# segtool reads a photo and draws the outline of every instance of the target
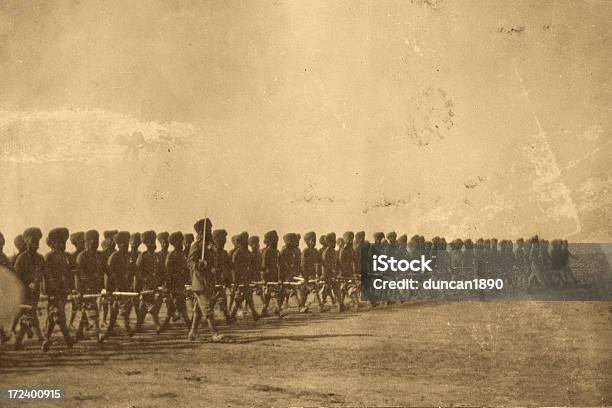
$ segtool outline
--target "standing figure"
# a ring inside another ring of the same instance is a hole
[[[338,265],[338,257],[335,249],[336,243],[336,234],[332,232],[326,235],[327,246],[324,251],[322,257],[322,275],[321,277],[324,283],[321,292],[322,304],[325,304],[327,296],[331,293],[335,296],[338,301],[342,298],[341,297],[337,279],[338,275],[337,267]],[[340,312],[344,311],[344,305],[340,302],[338,302],[339,313]]]
[[[186,305],[186,293],[185,286],[188,282],[186,278],[187,261],[183,252],[183,234],[177,231],[169,235],[169,242],[173,248],[168,254],[165,261],[166,277],[166,289],[169,295],[167,303],[167,314],[158,332],[158,334],[167,329],[170,321],[175,315],[181,316],[188,329],[191,328],[192,320],[188,317]]]
[[[269,317],[268,310],[271,299],[274,298],[276,302],[276,307],[275,314],[280,317],[281,313],[284,296],[282,288],[282,279],[280,270],[279,259],[280,254],[277,248],[278,244],[278,234],[275,230],[267,232],[264,236],[264,243],[265,247],[262,251],[262,279],[264,282],[264,301],[263,308],[260,314],[261,317]]]
[[[231,287],[231,267],[229,255],[225,249],[227,238],[227,232],[223,229],[213,230],[213,241],[214,245],[213,250],[213,256],[212,271],[215,277],[216,302],[225,317],[227,325],[231,324],[233,320],[229,312],[227,293],[227,289]]]
[[[261,282],[262,264],[262,258],[260,248],[260,240],[258,236],[253,235],[249,237],[248,242],[251,252],[251,262],[249,270],[250,278],[250,282]],[[255,292],[259,297],[262,304],[264,303],[264,292],[262,286],[256,283]]]
[[[303,299],[307,299],[309,293],[313,293],[320,312],[325,312],[328,310],[322,304],[318,289],[318,282],[310,282],[318,279],[317,273],[321,262],[319,252],[315,247],[316,245],[316,234],[313,230],[304,234],[304,240],[306,244],[306,248],[302,251],[301,258],[301,276],[304,281],[304,286],[301,287]]]
[[[48,232],[47,245],[51,248],[51,252],[46,255],[43,269],[41,287],[41,292],[48,297],[47,304],[47,320],[45,340],[42,346],[43,351],[47,352],[50,348],[52,344],[52,334],[56,324],[60,329],[68,348],[72,348],[74,342],[70,335],[66,325],[65,304],[72,287],[70,280],[72,276],[70,260],[69,256],[65,253],[66,243],[69,237],[69,231],[65,228],[56,228]]]
[[[24,304],[18,317],[19,329],[15,338],[15,350],[21,350],[23,338],[28,331],[33,330],[36,334],[41,345],[44,341],[40,328],[37,311],[40,293],[40,285],[44,263],[43,257],[38,253],[39,243],[42,236],[42,231],[34,226],[25,230],[23,234],[23,238],[26,245],[26,250],[17,257],[14,267],[16,275],[21,281],[25,290]]]
[[[119,249],[111,254],[107,262],[107,273],[105,276],[105,281],[104,288],[110,298],[110,320],[104,338],[112,337],[118,316],[121,316],[124,328],[129,338],[133,335],[130,324],[130,314],[132,307],[132,302],[131,298],[124,295],[117,295],[113,292],[134,292],[134,275],[133,271],[130,267],[130,258],[128,250],[130,239],[130,234],[126,231],[117,232],[113,240]]]
[[[234,320],[238,309],[242,307],[243,301],[250,311],[254,321],[258,320],[259,316],[256,311],[253,299],[251,287],[250,277],[251,255],[248,249],[248,242],[249,236],[247,232],[243,232],[236,237],[235,241],[236,245],[235,249],[232,253],[232,279],[233,285],[236,290],[233,306],[231,310],[231,315]]]
[[[197,235],[196,240],[192,245],[188,259],[188,266],[191,272],[192,281],[191,282],[195,303],[191,329],[188,335],[188,340],[195,340],[198,327],[203,315],[212,334],[211,341],[216,342],[222,340],[223,336],[217,330],[214,318],[214,308],[216,300],[215,277],[212,271],[212,267],[214,243],[212,241],[212,222],[207,218],[198,221],[193,225]]]
[[[114,237],[119,232],[116,230],[110,230],[102,232],[104,238],[101,245],[102,249],[100,252],[100,260],[104,274],[102,279],[101,286],[104,287],[104,280],[108,274],[108,260],[111,254],[115,252],[116,245],[114,241]],[[106,297],[99,297],[99,304],[102,310],[102,314],[101,325],[105,327],[108,319],[108,313],[110,305],[111,300]]]
[[[70,234],[70,243],[76,248],[73,252],[69,253],[70,269],[71,277],[70,284],[71,293],[76,294],[75,286],[74,285],[75,279],[78,269],[77,258],[79,254],[85,250],[85,233],[81,231]],[[82,304],[77,296],[72,296],[70,302],[71,304],[71,308],[69,320],[69,326],[74,329],[74,320],[81,311]]]
[[[157,330],[161,326],[158,318],[162,302],[162,298],[158,289],[160,283],[162,279],[161,272],[160,261],[156,251],[156,232],[151,230],[141,233],[142,241],[147,250],[140,254],[136,264],[137,269],[136,276],[135,285],[141,293],[137,316],[136,331],[143,332],[143,325],[147,314],[150,314]]]
[[[76,334],[76,340],[82,340],[85,338],[83,332],[87,322],[94,330],[97,342],[101,344],[104,340],[100,332],[98,305],[97,300],[103,287],[104,275],[104,271],[101,262],[101,257],[98,251],[99,243],[99,233],[95,230],[90,230],[85,233],[85,250],[78,255],[77,260],[77,264],[78,268],[75,277],[75,289],[82,302],[81,313],[82,314]]]

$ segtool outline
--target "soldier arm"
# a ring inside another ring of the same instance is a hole
[[[80,253],[78,256],[76,261],[77,265],[77,273],[75,273],[74,277],[74,281],[75,289],[79,294],[80,292],[80,276],[82,272],[84,266],[83,253]]]
[[[43,265],[42,270],[41,279],[40,281],[41,285],[40,290],[41,288],[41,294],[45,295],[49,294],[47,292],[47,280],[46,278],[48,273],[49,267],[49,263],[50,261],[49,256],[45,256]]]

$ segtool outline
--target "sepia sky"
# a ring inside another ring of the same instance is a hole
[[[451,1],[447,0],[361,1],[138,1],[7,1],[0,4],[0,229],[10,239],[27,226],[143,230],[185,230],[206,213],[218,227],[262,234],[267,230],[294,231],[394,230],[410,234],[512,238],[539,233],[549,237],[563,236],[576,241],[608,241],[612,239],[611,99],[610,70],[612,63],[612,3],[605,1]]]

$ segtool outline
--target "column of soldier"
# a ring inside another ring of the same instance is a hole
[[[14,272],[23,285],[25,293],[19,314],[14,318],[10,332],[0,326],[0,339],[5,343],[14,334],[14,349],[22,349],[24,337],[36,335],[44,352],[53,345],[52,334],[57,325],[68,348],[85,338],[85,331],[93,331],[98,344],[113,335],[119,317],[128,336],[142,331],[146,317],[150,316],[159,334],[167,330],[171,322],[183,321],[188,331],[188,339],[193,340],[203,319],[211,332],[211,342],[222,341],[213,312],[219,308],[229,326],[243,310],[248,309],[254,321],[271,316],[281,317],[288,307],[290,298],[294,298],[300,313],[309,312],[308,297],[312,295],[320,311],[326,312],[328,299],[341,311],[360,307],[360,283],[362,247],[368,244],[365,232],[347,232],[337,238],[334,232],[319,237],[320,248],[316,248],[316,234],[310,231],[303,236],[307,248],[299,250],[300,234],[290,233],[283,235],[284,246],[278,251],[279,236],[275,230],[264,234],[264,248],[260,249],[259,237],[243,232],[230,238],[234,248],[225,251],[227,232],[222,229],[212,230],[210,219],[201,219],[194,224],[196,235],[188,233],[104,231],[101,251],[99,233],[95,230],[71,233],[64,227],[48,231],[46,242],[51,250],[44,257],[38,253],[42,232],[36,227],[29,228],[13,240],[18,253],[10,259],[3,252],[5,241],[0,232],[0,264]],[[378,232],[373,235],[375,244],[381,244],[398,255],[418,259],[421,255],[434,260],[434,271],[464,278],[485,277],[494,273],[501,274],[509,284],[531,288],[578,283],[569,266],[570,253],[566,241],[554,240],[552,245],[536,236],[526,241],[520,239],[515,242],[478,239],[475,244],[469,239],[452,241],[448,252],[445,238],[436,237],[429,241],[417,234],[408,241],[407,235]],[[39,322],[39,302],[46,300],[46,326],[43,334]],[[65,251],[68,239],[76,249],[72,252]],[[260,299],[261,309],[256,311],[254,295]],[[166,317],[160,321],[160,311],[165,303]],[[136,325],[132,329],[130,317],[135,311]],[[71,304],[69,319],[64,310]],[[69,327],[77,331],[72,337]],[[156,242],[162,246],[158,252]]]

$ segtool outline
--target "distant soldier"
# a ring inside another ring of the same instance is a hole
[[[52,344],[52,334],[56,324],[59,327],[65,340],[67,348],[72,348],[74,342],[70,335],[66,325],[65,306],[67,298],[72,286],[70,280],[72,274],[69,256],[65,253],[66,243],[69,237],[69,231],[65,228],[56,228],[48,232],[47,245],[52,249],[45,257],[41,285],[41,292],[48,297],[47,302],[47,320],[45,340],[42,345],[43,351],[47,352],[50,348]]]
[[[84,295],[99,295],[103,287],[104,275],[104,270],[101,263],[101,257],[98,251],[99,243],[99,233],[95,230],[90,230],[85,233],[85,250],[77,256],[77,261],[78,269],[75,278],[75,288],[77,295],[82,296],[82,306],[81,310],[82,316],[80,320],[76,335],[76,340],[84,340],[83,332],[87,321],[92,328],[93,326],[98,343],[102,343],[103,339],[100,332],[98,306],[96,298],[84,297]]]
[[[194,228],[197,234],[196,241],[192,244],[188,260],[188,266],[191,272],[192,282],[192,289],[195,299],[194,313],[192,321],[192,327],[187,337],[193,341],[196,337],[197,329],[203,315],[212,334],[211,340],[214,342],[220,341],[223,337],[217,330],[214,318],[214,308],[216,300],[215,275],[212,270],[214,244],[212,241],[212,222],[207,218],[198,221],[194,224]]]
[[[165,265],[168,254],[169,246],[170,245],[169,240],[169,234],[166,230],[157,234],[157,240],[160,245],[160,251],[156,252],[159,260],[160,270],[160,280],[161,278],[160,284],[164,283],[166,278],[166,269]]]
[[[336,236],[333,232],[326,235],[327,246],[322,255],[322,262],[323,272],[321,277],[324,283],[321,292],[322,304],[324,305],[327,297],[331,291],[338,301],[339,313],[345,310],[344,304],[340,302],[341,297],[337,279],[338,275],[337,267],[338,265],[338,257],[335,249],[336,243]]]
[[[142,244],[141,234],[139,232],[131,233],[130,240],[130,246],[128,258],[129,260],[129,264],[130,274],[135,277],[138,272],[136,263],[141,253],[139,249]],[[140,309],[140,297],[133,298],[132,305],[137,316]],[[135,285],[134,289],[137,293],[142,289]]]
[[[116,230],[110,230],[102,232],[104,238],[101,244],[102,249],[100,252],[100,260],[104,274],[102,278],[103,279],[100,284],[103,288],[104,284],[104,280],[108,273],[108,268],[107,266],[110,255],[115,252],[116,245],[114,241],[114,237],[118,231]],[[100,297],[99,300],[100,306],[102,310],[102,319],[101,324],[105,327],[107,320],[108,316],[108,312],[110,304],[110,299],[104,297]]]
[[[279,260],[280,253],[277,248],[278,244],[278,235],[276,231],[269,231],[264,236],[264,242],[265,246],[262,252],[262,279],[265,283],[264,292],[264,304],[260,316],[263,317],[269,316],[268,311],[269,305],[272,298],[276,301],[277,307],[275,311],[276,315],[280,316],[284,295],[281,284],[282,280],[280,269]],[[276,286],[271,284],[276,283]]]
[[[354,258],[355,260],[354,246],[353,248],[354,234],[352,231],[348,231],[343,234],[344,246],[338,251],[338,261],[340,284],[339,290],[340,294],[339,304],[344,305],[344,300],[347,295],[350,298],[352,306],[356,309],[359,305],[358,292],[359,285],[358,284],[360,278],[356,278]]]
[[[16,275],[21,281],[24,287],[25,291],[24,305],[19,315],[19,330],[16,335],[15,342],[15,349],[19,351],[22,347],[22,341],[25,334],[30,330],[34,330],[41,344],[44,340],[40,327],[37,312],[40,293],[40,285],[44,263],[44,258],[38,253],[39,243],[42,236],[41,230],[35,227],[31,227],[24,231],[23,236],[27,249],[17,257],[14,267]]]
[[[487,255],[488,259],[487,261],[488,265],[489,277],[496,278],[500,276],[499,270],[500,264],[500,255],[498,245],[498,238],[492,238],[490,242],[490,248]]]
[[[173,232],[169,237],[169,242],[173,248],[168,254],[165,261],[166,269],[166,289],[170,295],[167,304],[167,313],[164,321],[158,331],[158,334],[165,330],[168,326],[171,318],[176,315],[181,316],[187,327],[191,328],[192,320],[188,317],[186,305],[186,293],[185,286],[188,282],[186,278],[187,261],[183,252],[183,234],[180,232]]]
[[[570,258],[579,259],[569,251],[568,240],[563,240],[560,245],[561,255],[561,274],[562,282],[566,284],[570,284],[570,283],[574,285],[578,284],[578,280],[572,270],[570,264]]]
[[[132,306],[132,302],[130,297],[123,296],[114,294],[114,292],[133,292],[135,280],[134,272],[130,266],[130,256],[128,250],[130,239],[130,234],[126,231],[117,232],[113,240],[119,249],[111,254],[107,262],[107,273],[105,276],[105,290],[110,297],[110,320],[104,338],[112,337],[118,316],[121,316],[127,335],[131,337],[133,334],[130,325],[130,314]]]
[[[514,276],[515,259],[513,249],[513,245],[512,241],[508,240],[502,240],[499,242],[499,246],[498,267],[499,271],[498,276],[501,276],[507,283],[510,288],[516,287],[516,283],[514,280],[515,274]]]
[[[260,248],[260,241],[259,237],[254,235],[249,237],[248,242],[251,251],[251,255],[250,257],[251,261],[250,270],[250,282],[257,282],[261,281],[262,265],[262,258]],[[264,302],[264,294],[263,290],[261,286],[256,286],[255,291],[260,298],[262,305]]]
[[[464,248],[462,260],[462,277],[469,279],[476,277],[476,260],[474,248],[474,244],[472,240],[468,238],[464,242]]]
[[[318,250],[319,255],[319,259],[322,259],[322,255],[324,251],[327,246],[326,236],[327,235],[323,234],[319,237],[319,243],[321,247]],[[317,271],[317,275],[318,277],[322,276],[322,264],[319,264],[318,267]]]
[[[544,288],[548,286],[547,283],[545,267],[541,249],[540,248],[540,242],[537,235],[530,239],[531,245],[531,250],[529,258],[530,262],[531,270],[528,282],[527,288],[530,289],[537,285],[541,288]]]
[[[141,293],[139,308],[137,315],[136,332],[143,332],[143,325],[147,314],[150,314],[157,330],[161,327],[159,320],[159,313],[162,302],[162,298],[159,293],[158,288],[162,279],[161,272],[160,261],[156,251],[156,235],[155,231],[147,231],[142,233],[141,238],[147,250],[140,254],[136,264],[137,269],[136,278],[136,286]]]
[[[293,233],[288,233],[283,236],[284,245],[280,251],[279,259],[280,271],[280,281],[282,282],[291,280],[293,276],[293,272],[294,258],[295,254],[292,246],[295,238]],[[284,296],[282,304],[288,307],[289,298],[293,291],[292,288],[284,288],[283,292]]]
[[[191,233],[185,233],[184,235],[183,233],[184,248],[183,253],[184,251],[185,259],[187,259],[188,258],[190,249],[195,239],[193,234]]]
[[[231,267],[229,255],[225,249],[227,238],[227,232],[223,229],[218,229],[213,231],[213,241],[214,245],[213,249],[212,270],[216,281],[215,292],[216,302],[225,317],[227,325],[231,324],[233,320],[229,312],[228,305],[227,294],[226,289],[231,287]]]
[[[307,247],[302,251],[301,258],[301,276],[304,280],[304,286],[302,286],[302,298],[306,300],[309,293],[313,293],[320,311],[323,312],[328,311],[322,304],[318,290],[317,283],[309,281],[318,279],[317,271],[321,262],[318,250],[315,248],[316,244],[316,232],[310,231],[303,236]]]
[[[485,244],[485,239],[479,238],[476,242],[474,253],[475,263],[475,276],[480,279],[482,278],[486,278],[487,254]]]
[[[514,253],[515,264],[514,271],[514,276],[513,280],[516,286],[523,285],[525,282],[525,277],[528,276],[527,269],[528,258],[525,250],[523,238],[518,238],[516,242]]]
[[[16,261],[19,255],[20,255],[27,250],[27,245],[24,239],[22,234],[20,234],[15,237],[14,241],[14,245],[17,251],[13,256],[11,256],[10,260],[13,267],[14,268]]]
[[[355,234],[355,240],[353,245],[354,253],[354,270],[356,275],[361,276],[362,270],[362,254],[364,246],[366,243],[365,237],[366,235],[364,231],[360,231]]]
[[[234,239],[236,245],[235,249],[232,253],[232,281],[235,288],[236,288],[234,302],[231,312],[232,319],[234,319],[239,308],[245,303],[251,314],[254,321],[258,320],[259,316],[255,308],[252,294],[250,277],[251,257],[248,248],[248,240],[249,236],[247,232],[243,232]]]
[[[456,239],[450,243],[451,252],[450,253],[450,259],[449,259],[451,274],[452,274],[451,279],[456,279],[464,275],[462,274],[463,262],[463,256],[462,249],[464,242],[460,239]]]
[[[69,254],[71,281],[70,288],[72,293],[76,294],[74,283],[78,269],[77,258],[79,254],[85,250],[85,233],[81,231],[70,234],[70,243],[75,247],[75,250]],[[81,311],[82,304],[77,296],[73,296],[71,299],[71,309],[69,321],[70,327],[74,328],[74,320]]]

